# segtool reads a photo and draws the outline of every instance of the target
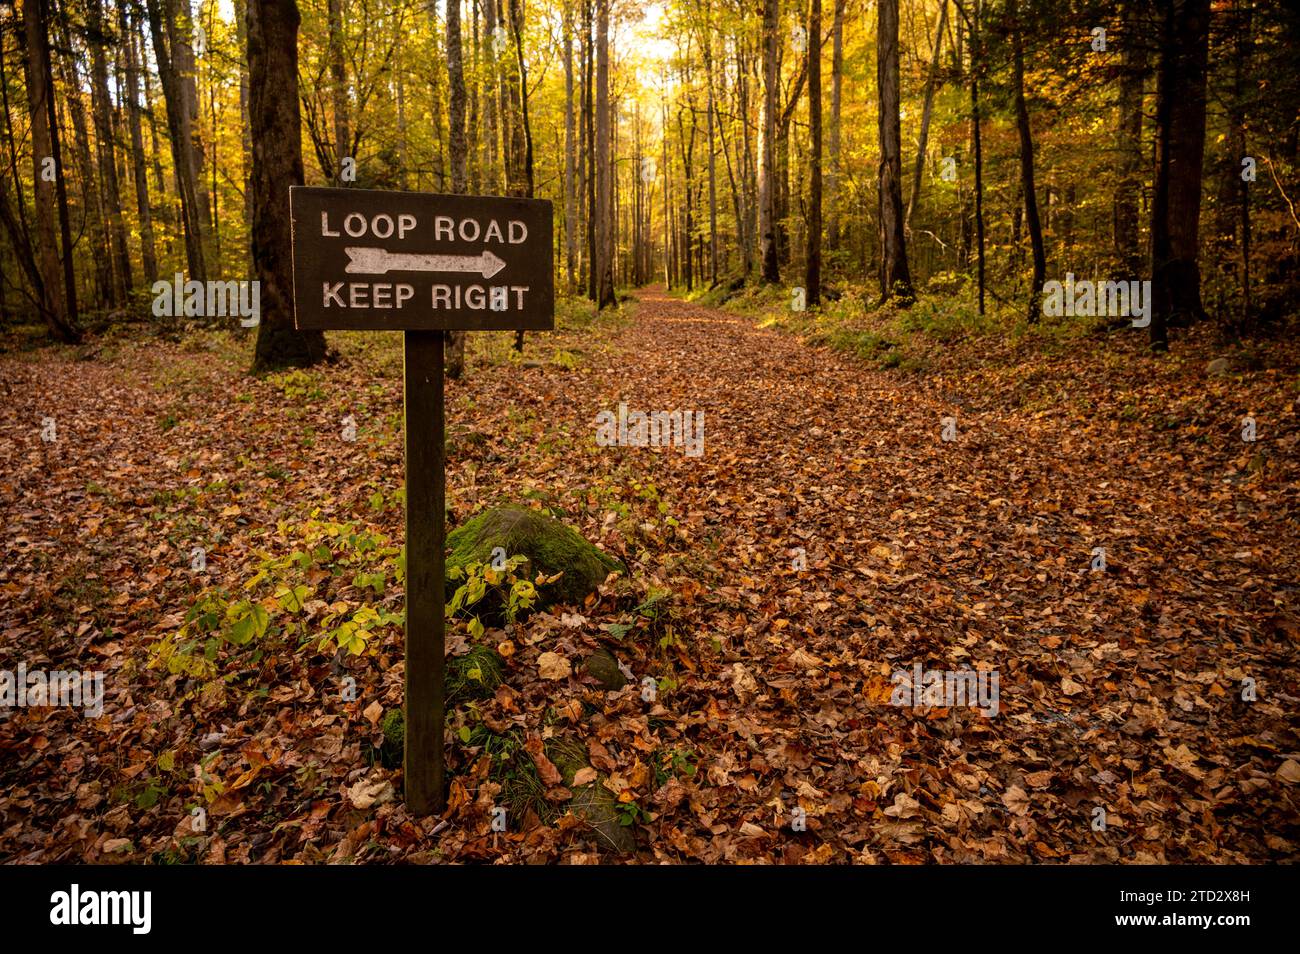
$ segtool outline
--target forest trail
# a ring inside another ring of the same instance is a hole
[[[630,567],[592,604],[532,615],[513,633],[489,629],[484,641],[511,645],[497,693],[450,712],[451,807],[444,819],[410,819],[398,801],[363,809],[357,786],[400,791],[400,772],[369,764],[381,717],[402,705],[401,622],[374,627],[365,652],[344,660],[358,699],[341,702],[333,654],[299,638],[219,651],[221,679],[205,684],[149,666],[158,647],[176,643],[190,609],[220,591],[239,597],[264,559],[286,557],[322,519],[402,540],[401,352],[397,335],[335,335],[339,364],[262,378],[247,376],[247,341],[201,332],[178,344],[121,338],[86,359],[74,349],[1,356],[0,450],[13,465],[0,481],[0,503],[13,520],[4,546],[0,638],[27,649],[28,666],[95,665],[106,670],[104,720],[33,708],[0,724],[0,750],[20,753],[1,770],[0,807],[28,820],[0,833],[0,856],[34,860],[566,860],[615,859],[585,827],[516,816],[507,837],[491,832],[493,789],[478,740],[467,744],[459,729],[573,738],[636,810],[637,860],[920,861],[1093,860],[1210,861],[1274,859],[1297,834],[1286,798],[1289,692],[1296,661],[1295,417],[1282,377],[1295,365],[1292,345],[1280,342],[1265,371],[1243,381],[1200,374],[1204,353],[1152,362],[1120,338],[1109,348],[1017,352],[977,342],[990,359],[963,369],[939,353],[929,374],[892,372],[650,287],[629,308],[529,337],[522,360],[508,355],[509,335],[472,335],[468,376],[448,384],[448,497],[457,523],[505,499],[544,505]],[[977,670],[998,674],[996,705],[893,706],[895,672]],[[601,413],[703,413],[703,448],[599,446]],[[317,635],[325,605],[402,612],[401,582],[370,594],[346,566],[283,582],[312,588],[305,631]],[[579,666],[596,646],[610,647],[635,678],[623,691],[605,693]],[[207,805],[214,827],[199,839],[184,828],[196,799]],[[1260,420],[1260,442],[1244,446],[1237,432],[1246,410]],[[1245,677],[1259,681],[1258,702],[1238,700]],[[545,653],[572,666],[558,676],[542,671]],[[207,547],[206,570],[190,572],[193,546]],[[40,438],[44,418],[58,422],[57,443]],[[647,675],[659,683],[654,701],[639,692]],[[1113,831],[1091,829],[1100,804]]]
[[[1016,847],[1000,833],[1015,830],[1037,859],[1117,857],[1088,828],[1095,805],[1143,824],[1155,860],[1165,814],[1152,808],[1161,795],[1177,803],[1211,779],[1219,783],[1235,757],[1211,751],[1201,727],[1224,674],[1237,682],[1271,658],[1296,664],[1287,621],[1249,579],[1263,577],[1284,591],[1296,544],[1280,515],[1223,489],[1244,479],[1214,444],[1238,423],[1232,415],[1208,428],[1216,439],[1176,448],[1115,405],[1148,387],[1163,392],[1195,431],[1200,383],[1140,366],[1058,355],[975,375],[896,375],[651,288],[641,291],[634,322],[614,342],[628,358],[601,370],[632,410],[702,410],[706,424],[703,456],[631,448],[637,471],[686,511],[691,549],[709,552],[699,644],[716,635],[726,647],[693,700],[706,712],[723,693],[736,708],[720,725],[710,717],[700,729],[718,754],[708,778],[767,831],[788,834],[790,809],[803,805],[828,855],[872,844],[897,861],[926,854],[965,861],[1016,858]],[[891,708],[892,674],[915,664],[943,672],[973,667],[1000,673],[999,717],[985,719],[976,709]],[[1195,844],[1183,860],[1250,856],[1254,850]],[[1164,703],[1148,704],[1148,671],[1166,664],[1177,676],[1154,691]],[[1247,721],[1281,727],[1276,709],[1252,712]],[[1046,401],[1026,401],[1025,382],[1047,386]],[[951,836],[935,855],[935,822]],[[879,809],[885,825],[854,817]],[[806,568],[796,569],[794,547],[806,552]],[[1150,772],[1131,788],[1120,779]]]

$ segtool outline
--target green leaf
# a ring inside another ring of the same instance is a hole
[[[293,587],[281,586],[276,590],[275,597],[283,608],[290,612],[302,612],[305,602],[311,591],[309,587],[302,585]]]

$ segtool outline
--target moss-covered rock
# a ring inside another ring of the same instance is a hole
[[[626,684],[627,680],[620,668],[617,658],[607,649],[602,647],[587,657],[584,663],[584,668],[587,673],[598,681],[607,690],[619,690]]]
[[[579,604],[611,573],[621,569],[620,564],[590,543],[570,527],[537,511],[515,505],[506,505],[485,511],[450,533],[447,539],[449,550],[447,568],[461,567],[474,562],[491,564],[494,548],[501,547],[508,558],[522,554],[528,561],[521,569],[521,573],[531,579],[539,572],[549,576],[562,572],[560,579],[539,590],[538,607],[544,607],[556,603]],[[448,580],[448,594],[454,592],[455,584]]]
[[[585,749],[574,739],[562,737],[551,741],[547,748],[547,755],[561,772],[565,785],[571,788],[574,797],[568,804],[570,810],[595,832],[601,845],[620,853],[627,853],[636,850],[636,835],[632,827],[621,823],[617,799],[603,784],[599,777],[595,781],[577,786],[573,784],[577,772],[588,765]]]

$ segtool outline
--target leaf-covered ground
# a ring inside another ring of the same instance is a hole
[[[260,380],[244,375],[248,345],[213,332],[175,345],[138,337],[104,341],[91,351],[40,349],[0,355],[0,669],[103,669],[107,696],[101,717],[50,707],[0,710],[0,858],[13,861],[256,862],[1260,862],[1295,858],[1300,771],[1297,731],[1299,351],[1291,344],[1261,345],[1255,369],[1207,376],[1211,331],[1197,328],[1165,358],[1148,358],[1135,334],[1036,345],[983,338],[945,349],[924,375],[884,370],[733,315],[647,291],[623,316],[592,321],[570,308],[564,331],[530,338],[523,362],[507,357],[507,336],[476,336],[468,378],[448,385],[452,522],[507,499],[550,510],[630,568],[591,600],[477,631],[458,619],[448,636],[459,691],[448,717],[449,808],[443,816],[411,818],[400,803],[401,774],[382,733],[401,704],[401,353],[397,335],[337,335],[338,365]],[[892,675],[917,663],[932,671],[973,667],[999,674],[999,711],[891,705]],[[705,449],[597,446],[595,415],[622,402],[631,410],[704,412]],[[607,692],[581,664],[602,645],[633,675],[625,689]],[[1245,416],[1256,421],[1257,440],[1242,441]],[[590,808],[598,788],[609,817]]]

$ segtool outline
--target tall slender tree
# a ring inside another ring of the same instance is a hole
[[[777,64],[779,8],[778,0],[763,0],[762,38],[763,100],[759,134],[758,207],[758,228],[761,277],[764,282],[774,284],[780,281],[779,266],[777,195],[775,142],[777,133],[777,100],[779,79]]]
[[[451,190],[453,194],[465,194],[467,187],[467,143],[465,123],[466,88],[464,79],[460,0],[446,0],[446,33],[449,86],[449,151],[451,163]],[[454,380],[463,374],[466,334],[463,330],[447,332],[446,359],[446,374]]]
[[[602,309],[616,305],[614,286],[613,183],[610,118],[609,34],[610,0],[596,0],[596,51],[595,109],[596,135],[595,139],[596,187],[596,240],[597,306]]]
[[[902,303],[908,303],[913,295],[906,251],[901,190],[901,136],[898,33],[898,0],[878,0],[877,37],[878,121],[879,162],[878,171],[879,194],[880,278],[882,301],[895,296]]]
[[[1026,223],[1031,243],[1033,271],[1028,297],[1027,321],[1034,323],[1040,312],[1041,294],[1046,272],[1046,259],[1042,227],[1040,223],[1035,185],[1034,147],[1024,87],[1024,30],[1019,11],[1018,0],[1010,0],[1010,14],[1012,22],[1013,68],[1014,97],[1020,148],[1021,184]]]
[[[103,0],[88,0],[89,26],[88,44],[91,53],[92,109],[95,132],[98,166],[111,249],[113,303],[124,302],[132,287],[132,271],[117,171],[115,134],[108,78],[108,63],[106,51],[112,38],[104,12]]]
[[[810,142],[808,231],[805,276],[807,306],[813,307],[820,304],[821,284],[822,201],[822,100],[821,77],[821,31],[822,17],[821,0],[810,0],[808,21],[809,53],[808,73],[809,101],[809,132]]]

